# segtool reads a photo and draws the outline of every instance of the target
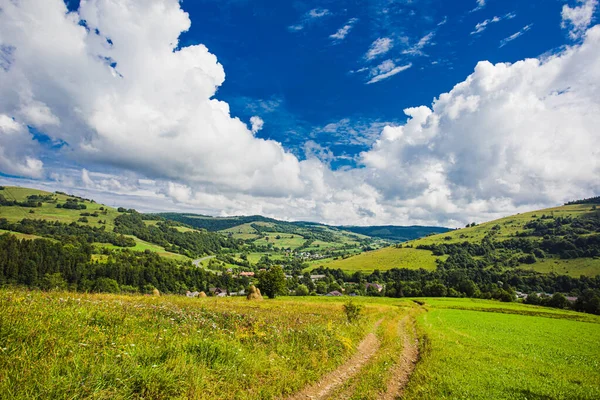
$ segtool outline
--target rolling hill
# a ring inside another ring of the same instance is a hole
[[[350,272],[360,270],[368,273],[377,269],[382,271],[399,268],[434,270],[438,264],[447,260],[449,256],[464,252],[473,260],[481,262],[490,267],[507,268],[516,268],[577,277],[581,275],[594,276],[600,274],[600,256],[597,245],[600,229],[600,213],[595,206],[597,197],[557,207],[519,214],[480,224],[412,240],[405,243],[345,258],[319,260],[311,263],[311,269],[318,266]]]

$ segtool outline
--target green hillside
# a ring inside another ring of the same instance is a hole
[[[371,273],[376,268],[382,271],[394,268],[423,269],[435,269],[437,260],[445,261],[450,253],[465,250],[473,260],[483,262],[488,266],[498,265],[510,268],[518,268],[546,273],[566,274],[575,277],[582,275],[593,276],[600,274],[600,256],[597,252],[598,231],[600,233],[599,212],[593,203],[567,205],[519,214],[488,222],[414,240],[401,244],[347,258],[312,263],[311,267],[322,266],[332,269],[340,269],[350,272],[358,270]],[[576,250],[583,246],[588,250]],[[482,250],[482,244],[488,248]]]
[[[98,203],[91,199],[87,199],[61,192],[52,193],[34,189],[8,186],[0,188],[0,232],[10,233],[22,239],[44,238],[63,241],[82,241],[93,244],[93,250],[96,254],[124,250],[138,252],[150,251],[168,259],[188,261],[195,257],[220,252],[224,249],[237,248],[238,243],[222,235],[199,230],[159,217],[146,215],[122,208],[117,209]],[[103,256],[95,259],[104,260]]]

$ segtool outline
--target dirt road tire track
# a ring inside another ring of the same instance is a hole
[[[375,334],[372,332],[367,335],[359,345],[357,351],[347,362],[325,376],[318,382],[305,388],[299,392],[287,398],[287,400],[319,400],[326,399],[332,392],[354,376],[359,373],[361,369],[376,352],[380,348],[380,343]],[[374,332],[382,321],[382,319],[376,322],[373,330]]]
[[[391,379],[388,383],[386,392],[379,398],[382,400],[393,400],[402,396],[404,388],[408,382],[418,360],[419,352],[417,335],[414,320],[409,316],[405,316],[399,324],[399,332],[403,342],[403,350],[398,363],[392,368]]]

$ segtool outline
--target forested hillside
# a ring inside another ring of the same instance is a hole
[[[397,242],[404,242],[433,234],[444,233],[451,229],[440,227],[416,226],[399,226],[388,225],[384,226],[341,226],[337,228],[361,234]]]

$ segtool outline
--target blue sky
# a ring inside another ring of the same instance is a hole
[[[282,219],[316,221],[337,224],[421,224],[455,226],[554,205],[600,193],[600,153],[598,149],[600,118],[600,33],[598,0],[473,0],[451,1],[415,0],[352,1],[148,0],[67,0],[0,0],[0,183],[63,190],[146,211],[177,210],[217,215],[261,214]]]
[[[299,155],[306,139],[311,138],[321,145],[326,145],[336,154],[353,156],[369,147],[381,128],[378,124],[373,131],[367,128],[376,123],[404,123],[406,119],[401,112],[404,108],[431,103],[434,97],[449,90],[469,75],[478,61],[511,62],[536,56],[568,43],[560,26],[560,10],[565,2],[550,0],[518,1],[490,0],[478,11],[475,0],[449,1],[416,1],[183,1],[183,7],[190,15],[193,27],[181,37],[181,46],[203,43],[220,59],[227,77],[216,96],[229,103],[233,114],[245,120],[258,113],[266,123],[258,136],[278,140]],[[374,84],[367,84],[368,72],[351,73],[362,68],[373,68],[390,58],[398,65],[412,64],[411,68]],[[390,37],[394,46],[387,52],[369,61],[364,58],[374,40]],[[347,130],[354,127],[371,138],[359,141],[362,145],[348,145]],[[402,54],[432,32],[434,37],[421,49],[421,54]],[[342,41],[330,38],[353,18],[357,20]],[[501,41],[529,25],[531,29],[519,38],[500,48]],[[474,35],[476,24],[498,16],[502,21],[489,24],[484,31]],[[350,120],[335,134],[320,131],[324,126]],[[320,17],[310,17],[311,10],[325,14]],[[293,26],[302,26],[302,30],[293,30]]]

